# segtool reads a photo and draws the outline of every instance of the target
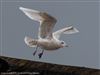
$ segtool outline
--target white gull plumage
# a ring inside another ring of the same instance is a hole
[[[63,41],[59,40],[59,39],[62,33],[63,34],[71,34],[79,32],[77,29],[72,26],[69,26],[59,30],[55,32],[52,32],[53,28],[54,28],[55,24],[57,21],[55,18],[48,14],[44,12],[42,12],[35,10],[21,7],[19,9],[24,12],[26,16],[27,16],[31,19],[35,21],[38,21],[40,24],[38,36],[38,39],[33,39],[29,37],[25,37],[25,38],[24,40],[26,44],[30,47],[36,47],[36,49],[33,54],[34,55],[36,54],[38,46],[39,47],[43,50],[41,51],[43,52],[39,53],[39,57],[40,59],[43,54],[44,50],[48,50],[50,51],[60,49],[58,48],[68,47],[68,45]]]

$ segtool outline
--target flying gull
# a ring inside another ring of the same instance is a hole
[[[18,8],[23,12],[25,12],[23,13],[31,19],[40,23],[39,31],[38,35],[38,39],[33,39],[29,37],[26,36],[24,39],[25,43],[30,47],[35,47],[36,49],[33,54],[35,57],[35,55],[37,51],[39,46],[42,50],[42,52],[38,54],[39,58],[41,58],[44,52],[44,50],[46,50],[51,51],[56,50],[60,48],[67,47],[69,46],[63,41],[59,39],[62,33],[63,34],[71,34],[79,32],[77,29],[72,26],[68,26],[64,28],[54,32],[52,32],[55,25],[57,21],[55,18],[45,12],[43,12],[31,9],[20,7]]]

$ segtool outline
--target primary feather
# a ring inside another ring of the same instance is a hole
[[[21,7],[19,9],[25,13],[25,15],[27,15],[30,19],[40,22],[39,33],[39,38],[47,38],[47,37],[51,38],[52,36],[52,31],[55,24],[57,20],[55,18],[48,14],[44,12],[42,12],[35,10]]]
[[[62,33],[63,34],[71,34],[79,32],[77,29],[71,26],[68,26],[68,27],[61,29],[53,33],[53,36],[57,39],[59,39]]]

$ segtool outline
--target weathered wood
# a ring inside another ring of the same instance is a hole
[[[44,75],[100,75],[100,70],[99,69],[95,69],[83,67],[72,66],[68,66],[55,64],[41,62],[26,60],[20,59],[8,57],[0,56],[0,63],[1,67],[0,65],[0,71],[3,72],[17,72],[15,73],[20,72],[33,72],[38,73]],[[31,75],[33,74],[29,74],[27,75]],[[1,74],[3,74],[2,72]]]

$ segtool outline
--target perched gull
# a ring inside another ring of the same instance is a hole
[[[44,50],[46,50],[50,51],[65,47],[69,47],[68,46],[64,41],[59,40],[59,39],[62,33],[63,34],[71,34],[79,32],[77,29],[71,26],[66,27],[55,32],[52,32],[53,28],[54,28],[55,24],[57,21],[55,18],[48,14],[44,12],[41,12],[36,10],[20,7],[19,8],[20,10],[24,12],[26,16],[27,16],[31,19],[35,21],[38,21],[40,24],[38,36],[38,39],[33,39],[29,37],[25,37],[24,41],[25,41],[26,44],[30,47],[36,47],[36,49],[33,54],[34,55],[36,54],[38,46],[39,47],[42,49],[42,52],[38,54],[39,58],[41,58],[43,54]]]

